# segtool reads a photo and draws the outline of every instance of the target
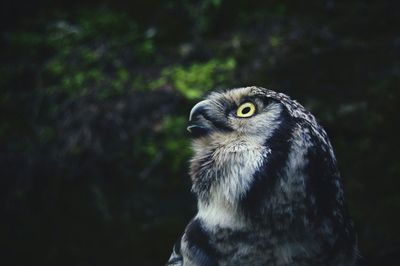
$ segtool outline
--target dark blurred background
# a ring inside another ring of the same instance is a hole
[[[15,0],[1,3],[0,89],[0,265],[79,265],[163,265],[169,256],[172,246],[195,211],[195,200],[189,191],[188,162],[191,153],[185,128],[190,107],[211,89],[252,85],[262,86],[284,92],[297,99],[315,114],[326,129],[333,142],[345,185],[349,207],[357,228],[363,265],[400,265],[400,176],[398,118],[400,107],[400,1],[375,1],[247,1],[241,0],[165,1],[106,1],[41,1]]]

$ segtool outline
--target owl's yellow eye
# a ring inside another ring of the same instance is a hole
[[[250,102],[246,102],[239,106],[236,112],[237,117],[246,118],[253,116],[256,110],[256,108],[254,104]]]

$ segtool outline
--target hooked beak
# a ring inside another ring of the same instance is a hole
[[[209,106],[209,100],[203,100],[195,105],[192,109],[189,116],[189,125],[187,129],[191,134],[194,137],[198,137],[203,136],[207,134],[211,131],[211,128],[206,117],[206,111]]]

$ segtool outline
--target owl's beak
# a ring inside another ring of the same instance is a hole
[[[189,125],[186,129],[195,137],[197,137],[205,135],[210,132],[211,129],[207,119],[206,118],[206,111],[208,107],[209,109],[209,100],[203,100],[195,105],[192,109],[189,116]]]
[[[189,122],[190,122],[197,118],[198,116],[203,114],[206,110],[209,104],[209,100],[204,100],[202,101],[197,103],[191,110],[189,117]]]

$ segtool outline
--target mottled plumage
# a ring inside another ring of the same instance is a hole
[[[192,183],[192,190],[198,201],[198,211],[175,246],[167,265],[355,265],[357,255],[356,236],[344,202],[343,188],[334,153],[326,133],[313,116],[298,103],[283,94],[257,87],[246,87],[211,94],[203,101],[197,104],[191,111],[189,129],[193,135],[193,146],[194,154],[191,161],[190,172]],[[245,106],[243,117],[239,116],[238,109],[244,102],[255,108],[254,114]]]

